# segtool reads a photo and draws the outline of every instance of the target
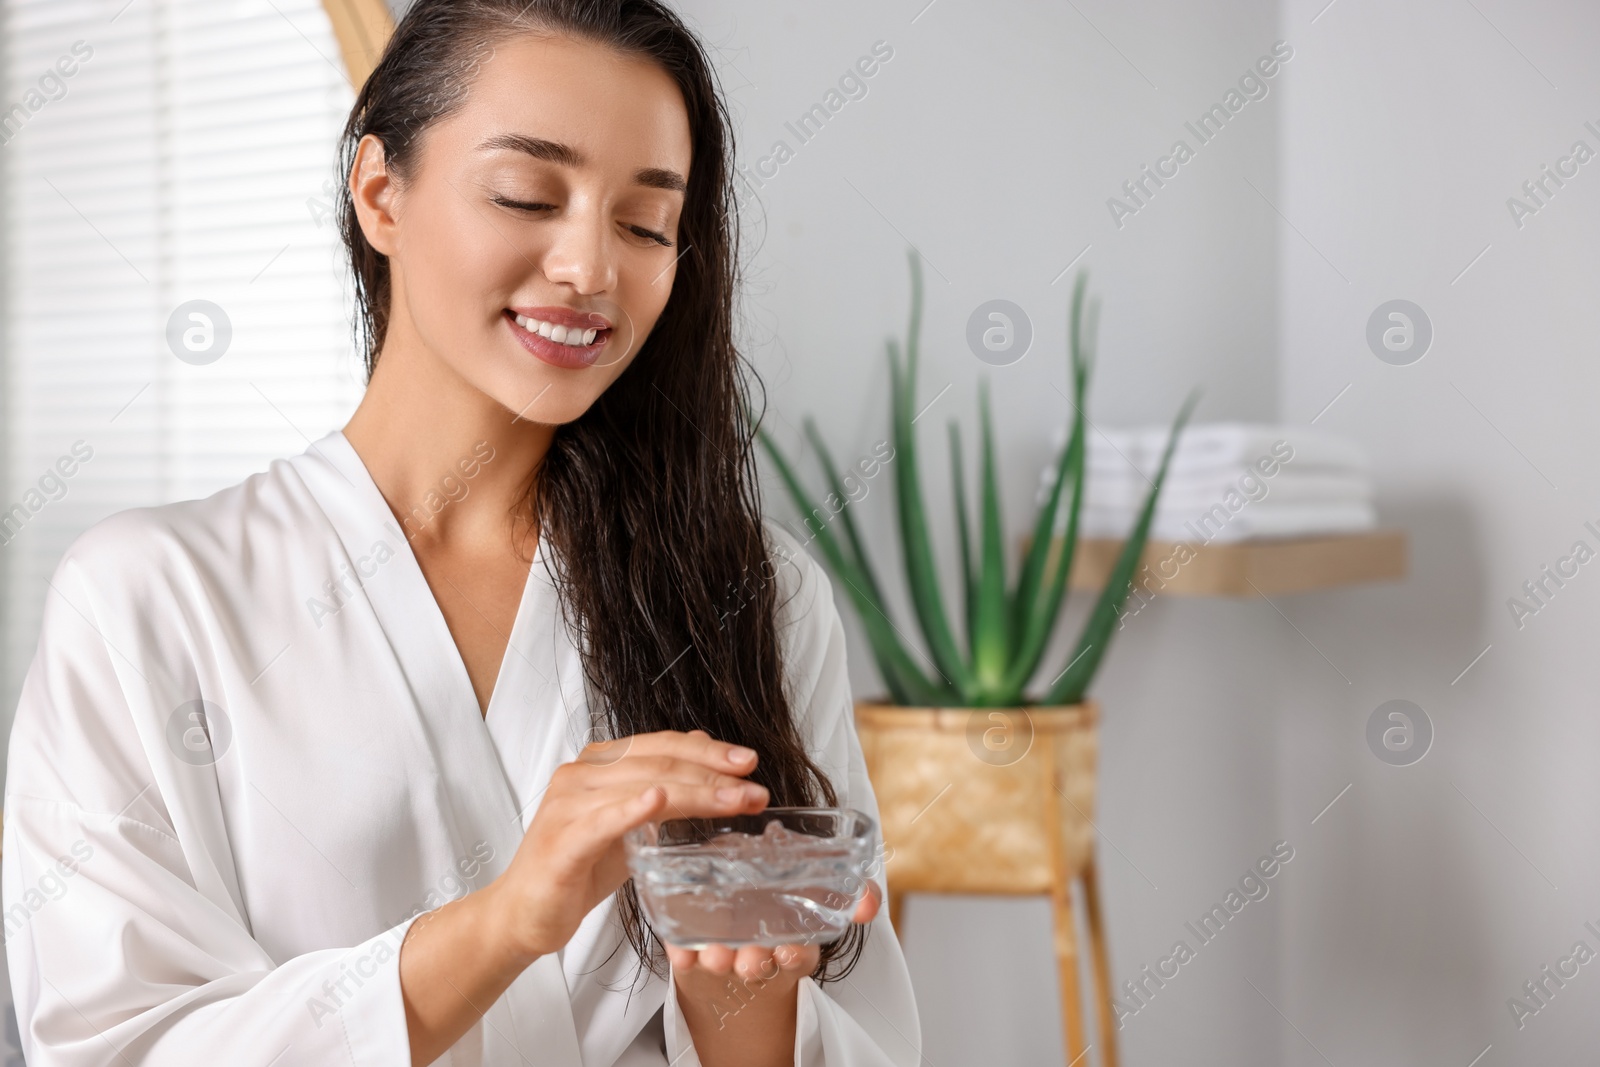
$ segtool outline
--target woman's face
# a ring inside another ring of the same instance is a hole
[[[692,152],[686,107],[672,77],[649,61],[576,39],[523,34],[500,42],[478,70],[464,105],[425,131],[408,178],[399,184],[383,171],[381,144],[366,138],[351,177],[358,215],[370,243],[389,258],[393,300],[385,351],[398,344],[424,349],[467,383],[529,421],[558,425],[576,419],[622,373],[652,329],[670,294],[680,254],[678,227]]]

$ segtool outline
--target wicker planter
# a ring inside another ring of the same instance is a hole
[[[1068,1063],[1075,1062],[1086,1047],[1078,978],[1080,948],[1073,913],[1073,883],[1078,885],[1094,979],[1100,1063],[1116,1067],[1115,1021],[1094,862],[1094,825],[1098,708],[1092,700],[1075,706],[1002,709],[910,708],[866,702],[856,704],[857,730],[881,814],[892,923],[900,930],[903,898],[908,893],[1001,894],[1046,894],[1051,897]]]

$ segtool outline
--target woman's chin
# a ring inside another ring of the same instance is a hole
[[[511,373],[502,375],[493,387],[483,390],[511,414],[513,422],[520,420],[549,425],[558,425],[575,421],[589,409],[609,384],[611,375],[586,375],[548,366],[514,354],[519,364]]]

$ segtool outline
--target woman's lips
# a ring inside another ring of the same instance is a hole
[[[613,330],[604,317],[597,314],[577,312],[566,308],[542,307],[506,309],[503,316],[515,337],[524,348],[546,363],[566,369],[577,369],[592,366],[598,359]],[[582,343],[569,343],[576,338]]]

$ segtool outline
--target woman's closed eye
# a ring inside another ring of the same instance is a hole
[[[520,201],[500,195],[491,196],[491,201],[499,206],[515,210],[533,212],[541,212],[553,210],[555,206],[547,203]]]
[[[629,224],[624,227],[636,235],[664,247],[672,247],[674,242],[663,233],[651,230],[641,226]]]
[[[491,196],[491,203],[508,209],[531,213],[542,213],[556,210],[555,205],[549,203],[522,201],[499,195]],[[634,224],[623,224],[624,228],[633,235],[664,247],[672,247],[674,243],[665,233]]]

